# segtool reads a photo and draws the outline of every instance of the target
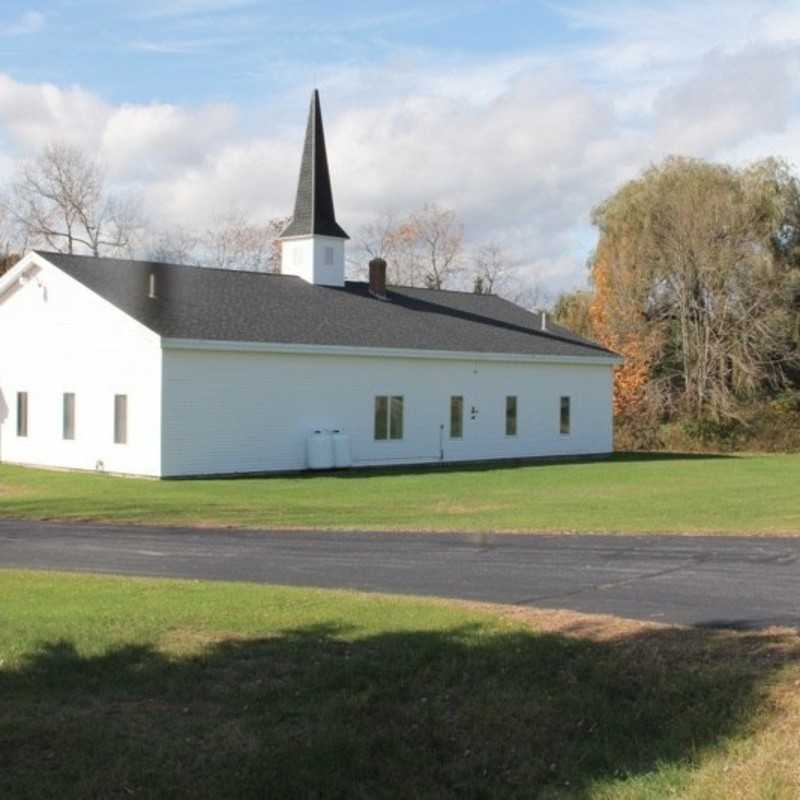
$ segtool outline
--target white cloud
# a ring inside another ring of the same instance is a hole
[[[27,84],[16,81],[6,75],[0,74],[0,122],[6,135],[12,140],[22,155],[38,149],[54,138],[79,143],[91,150],[97,146],[100,132],[109,112],[105,104],[92,92],[77,86],[63,88],[52,84]]]
[[[172,55],[195,55],[209,52],[219,47],[235,43],[236,39],[217,37],[186,39],[149,40],[135,40],[128,44],[129,49],[142,52]]]
[[[703,156],[713,156],[754,136],[779,131],[785,128],[793,116],[800,87],[797,72],[799,49],[756,47],[731,55],[713,52],[701,60],[694,74],[687,79],[663,90],[654,103],[659,135],[666,149]]]
[[[36,11],[27,11],[22,14],[14,21],[4,25],[0,23],[0,36],[8,37],[12,37],[28,35],[36,33],[43,29],[46,21],[46,17],[43,13]]]
[[[109,110],[103,126],[100,151],[113,174],[143,180],[163,179],[168,176],[179,175],[183,169],[203,162],[219,143],[233,135],[236,121],[236,109],[227,105],[212,105],[194,109],[188,109],[166,104],[124,105]]]
[[[139,9],[142,16],[155,18],[164,17],[182,17],[233,11],[257,5],[257,0],[145,0],[139,4]]]
[[[591,12],[568,10],[571,23],[595,32],[588,44],[558,50],[514,54],[478,61],[462,56],[396,50],[383,65],[322,68],[320,81],[338,217],[351,234],[374,214],[390,207],[400,213],[434,201],[454,208],[464,220],[469,241],[496,239],[507,245],[530,276],[554,289],[578,285],[585,279],[585,258],[592,245],[590,208],[649,164],[673,153],[741,161],[773,154],[800,160],[800,14],[791,3],[734,1],[723,4],[682,3],[659,7],[592,5]],[[55,137],[79,143],[104,157],[113,181],[141,189],[151,219],[162,224],[203,225],[232,205],[261,218],[291,213],[308,91],[293,84],[265,110],[239,109],[224,104],[190,107],[161,103],[112,105],[83,87],[20,83],[0,73],[0,138],[11,145],[0,149],[0,167],[7,171],[9,158],[31,152]],[[172,13],[222,9],[226,2],[173,3]]]

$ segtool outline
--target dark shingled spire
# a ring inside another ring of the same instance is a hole
[[[293,218],[282,234],[282,238],[314,234],[349,239],[348,235],[336,222],[319,99],[319,92],[315,89],[312,94],[299,178]]]

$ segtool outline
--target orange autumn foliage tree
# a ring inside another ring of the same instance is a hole
[[[649,329],[642,315],[637,313],[625,299],[630,297],[634,276],[615,262],[615,254],[609,241],[602,238],[592,265],[592,278],[594,286],[594,293],[589,313],[592,329],[599,342],[624,358],[624,363],[615,369],[613,402],[615,416],[635,413],[641,410],[645,401],[649,382],[658,347],[658,333]]]

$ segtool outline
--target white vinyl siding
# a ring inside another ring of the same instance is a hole
[[[612,372],[609,366],[505,363],[336,355],[259,353],[164,349],[164,474],[168,476],[299,470],[307,468],[307,439],[314,430],[340,430],[349,436],[355,466],[408,464],[607,453],[612,450],[611,406]],[[559,436],[558,408],[561,395],[581,397],[581,415],[573,417],[571,436]],[[464,398],[464,438],[449,439],[449,408],[454,386]],[[403,397],[403,439],[389,439],[389,408],[391,396]],[[504,405],[509,385],[517,397],[518,436],[505,436]],[[379,417],[385,421],[385,439],[375,439],[376,396],[384,398]],[[473,405],[480,411],[473,421],[467,414]]]
[[[38,255],[26,257],[20,266],[29,265],[28,280],[11,284],[0,296],[0,341],[15,341],[15,347],[0,347],[0,462],[135,475],[157,476],[161,474],[162,352],[159,337]],[[128,419],[128,447],[113,445],[113,395],[125,393],[135,414]],[[16,437],[16,390],[28,392],[28,430],[25,438]],[[64,393],[75,393],[75,440],[64,440]],[[146,280],[142,286],[142,299],[146,302],[148,288]]]

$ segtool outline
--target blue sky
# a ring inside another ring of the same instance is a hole
[[[139,195],[153,227],[204,226],[235,208],[257,220],[290,212],[309,89],[317,85],[322,95],[338,215],[351,234],[383,210],[403,214],[431,201],[453,208],[464,221],[469,246],[496,240],[513,255],[525,279],[553,291],[585,283],[585,260],[593,245],[590,209],[623,182],[671,153],[742,163],[772,154],[800,162],[800,4],[794,0],[720,0],[537,2],[514,0],[446,2],[252,2],[248,0],[53,0],[38,3],[4,0],[0,9],[0,186],[9,184],[20,162],[54,139],[76,143],[102,158],[114,189]]]
[[[450,56],[454,62],[554,48],[562,43],[584,41],[590,33],[571,23],[554,4],[521,0],[439,2],[250,2],[246,0],[141,0],[135,2],[55,0],[36,4],[13,0],[4,3],[0,26],[9,33],[1,39],[4,62],[13,65],[12,75],[25,82],[54,81],[90,86],[112,102],[147,102],[153,100],[188,103],[224,100],[244,104],[269,103],[274,94],[284,94],[289,83],[310,83],[335,66],[382,64],[387,61]]]

